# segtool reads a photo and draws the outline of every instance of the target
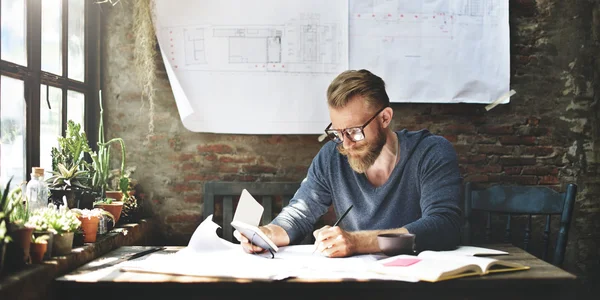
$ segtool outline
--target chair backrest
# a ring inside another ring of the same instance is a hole
[[[568,184],[565,193],[559,193],[547,187],[535,186],[496,185],[483,190],[472,190],[471,183],[467,182],[464,188],[465,201],[464,206],[465,225],[463,239],[463,244],[471,244],[472,211],[482,211],[487,213],[485,236],[487,242],[491,241],[492,214],[506,214],[507,218],[504,236],[504,241],[508,243],[511,239],[511,216],[516,215],[527,215],[523,247],[528,252],[531,239],[531,231],[532,215],[546,215],[546,220],[543,233],[543,246],[542,259],[548,261],[548,249],[550,238],[550,223],[552,215],[560,215],[560,223],[552,262],[556,267],[562,264],[565,254],[568,235],[577,189],[576,184]]]
[[[223,238],[232,242],[238,242],[233,236],[233,229],[231,225],[235,210],[234,203],[234,199],[238,199],[244,188],[265,208],[260,225],[265,225],[272,221],[272,216],[275,212],[274,207],[284,207],[288,205],[290,200],[300,186],[300,183],[292,182],[218,182],[206,182],[204,185],[204,196],[203,219],[205,219],[215,211],[215,201],[218,197],[223,199],[222,208],[222,218]],[[275,199],[281,199],[281,206],[275,204]]]

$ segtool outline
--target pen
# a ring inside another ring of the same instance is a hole
[[[151,253],[163,250],[166,248],[164,247],[159,247],[155,248],[151,248],[151,249],[136,253],[127,258],[127,260],[131,260],[142,257]]]
[[[338,226],[338,225],[345,217],[348,213],[353,207],[353,205],[351,205],[342,215],[333,225],[332,227]],[[316,251],[317,247],[315,247],[314,251],[313,249],[313,255],[315,251]]]

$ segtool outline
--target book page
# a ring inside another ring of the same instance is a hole
[[[414,259],[416,256],[404,255],[400,255],[377,261],[373,266],[372,271],[382,274],[412,278],[416,278],[420,280],[433,282],[451,278],[458,275],[477,275],[483,273],[482,269],[476,264],[461,260],[447,259],[443,259],[443,256],[429,257],[418,257],[422,259],[419,262],[405,266],[386,266],[384,265],[396,259]]]
[[[480,256],[503,255],[508,255],[508,252],[493,249],[471,246],[459,246],[456,250],[442,251],[437,251],[438,253],[442,253],[455,255],[470,256]]]
[[[440,261],[445,261],[450,260],[464,264],[472,264],[476,265],[481,269],[483,273],[487,273],[491,266],[503,266],[507,268],[518,268],[525,267],[517,263],[489,258],[481,257],[470,256],[460,255],[454,255],[446,253],[433,251],[423,251],[417,257],[430,259]]]

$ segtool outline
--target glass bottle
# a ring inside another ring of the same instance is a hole
[[[32,167],[31,180],[27,183],[26,192],[26,198],[28,202],[29,206],[29,211],[32,212],[38,209],[47,207],[49,190],[47,185],[44,179],[44,169],[39,167]]]

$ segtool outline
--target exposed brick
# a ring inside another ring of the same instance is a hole
[[[273,173],[273,174],[277,172],[277,168],[271,166],[253,165],[248,165],[242,167],[243,172],[256,174],[257,173],[261,174],[266,173]]]
[[[475,155],[459,156],[459,163],[468,164],[469,164],[486,161],[485,160],[487,159],[487,156],[483,154],[479,154]]]
[[[448,141],[452,143],[456,143],[458,140],[457,136],[455,135],[443,135],[444,138],[448,140]]]
[[[501,183],[506,183],[522,185],[536,185],[538,180],[539,179],[535,176],[517,176],[497,175],[489,175],[489,180],[490,182]]]
[[[520,175],[523,169],[523,167],[504,167],[504,171],[506,175]]]
[[[450,125],[446,125],[443,129],[443,133],[446,134],[461,134],[461,133],[465,134],[469,133],[473,133],[475,132],[475,128],[473,125],[469,124],[448,124]]]
[[[540,120],[539,118],[535,117],[530,117],[526,120],[526,124],[528,125],[537,126],[539,124]]]
[[[194,188],[193,186],[186,184],[176,184],[170,188],[171,191],[175,193],[180,193],[188,191],[192,191]]]
[[[454,144],[453,146],[455,150],[458,154],[463,154],[463,155],[467,153],[472,149],[472,145]]]
[[[487,165],[483,166],[473,165],[468,165],[467,168],[467,172],[470,173],[487,173],[485,174],[494,173],[500,173],[502,170],[502,166],[496,165]]]
[[[509,146],[488,145],[479,145],[476,152],[486,154],[491,154],[508,155],[513,153],[514,148]]]
[[[219,179],[219,176],[212,174],[189,174],[191,175],[186,175],[184,178],[184,182],[197,181],[208,181],[215,180]]]
[[[498,138],[502,145],[535,145],[536,143],[536,137],[532,136],[502,136]]]
[[[494,135],[503,135],[512,134],[514,133],[514,129],[512,125],[486,125],[488,126],[483,126],[479,128],[479,133]]]
[[[165,220],[168,223],[199,223],[202,219],[202,215],[197,213],[180,213],[178,214],[168,215]]]
[[[223,173],[235,173],[239,172],[239,166],[233,165],[234,166],[224,165],[222,164],[218,166],[218,172]]]
[[[520,127],[516,130],[516,134],[522,136],[544,136],[549,134],[550,133],[550,129],[541,127],[535,127],[523,126],[521,127]]]
[[[199,169],[199,167],[198,163],[185,163],[181,165],[180,170],[185,171],[195,170]]]
[[[558,168],[545,166],[529,166],[523,168],[523,175],[557,175],[558,173]]]
[[[236,181],[247,182],[251,182],[258,181],[256,180],[260,177],[249,175],[225,175],[227,176],[223,176],[222,180],[225,181]]]
[[[209,153],[226,154],[230,154],[234,152],[233,148],[227,145],[221,144],[216,144],[212,145],[198,145],[197,147],[197,151],[201,153]]]
[[[213,154],[209,154],[209,155],[204,156],[204,160],[209,161],[217,161],[218,159],[218,157],[217,156]]]
[[[219,157],[219,162],[224,163],[237,163],[235,164],[242,163],[251,163],[257,160],[256,159],[255,157],[246,157],[232,156],[228,156],[224,155]]]
[[[522,153],[526,155],[544,156],[548,156],[554,153],[554,148],[551,146],[535,146],[531,147],[526,147],[524,148]]]
[[[499,159],[499,163],[504,166],[511,166],[530,165],[535,165],[536,163],[536,159],[532,157],[502,157]]]
[[[184,196],[184,202],[189,203],[202,203],[203,197],[199,195],[190,195],[188,196]]]
[[[548,185],[555,185],[560,183],[560,181],[558,177],[557,176],[547,175],[548,176],[544,176],[540,177],[539,184]]]
[[[466,177],[464,181],[467,182],[488,182],[489,180],[489,176],[487,175],[470,175]]]
[[[284,144],[289,141],[288,140],[286,137],[287,136],[279,135],[274,135],[272,136],[265,141],[269,144],[275,145],[273,144]]]

